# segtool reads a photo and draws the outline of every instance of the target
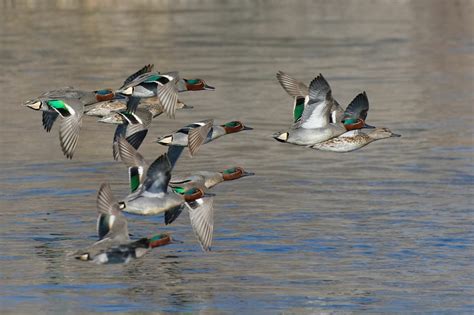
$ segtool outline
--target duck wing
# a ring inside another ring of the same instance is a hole
[[[351,102],[347,107],[342,118],[342,122],[350,123],[351,121],[355,122],[359,119],[366,120],[368,114],[369,106],[369,102],[365,91],[357,95]]]
[[[176,146],[172,145],[168,147],[168,157],[170,162],[172,166],[173,169],[175,165],[180,156],[184,149],[184,147],[182,146]]]
[[[48,133],[51,130],[54,123],[59,115],[58,113],[54,112],[49,112],[43,111],[42,114],[42,123],[44,128]]]
[[[192,156],[197,152],[200,147],[205,141],[206,140],[208,135],[212,128],[213,124],[213,119],[208,119],[210,120],[202,121],[200,126],[195,128],[191,129],[188,134],[188,148],[191,155]]]
[[[311,82],[309,90],[309,99],[307,105],[305,106],[302,114],[300,120],[293,124],[293,129],[299,128],[312,129],[325,127],[329,124],[330,118],[329,116],[331,107],[334,101],[331,94],[331,89],[328,83],[321,74]]]
[[[163,106],[163,112],[171,118],[174,118],[177,106],[178,97],[177,90],[174,80],[173,80],[168,83],[158,87],[157,96]]]
[[[172,166],[168,158],[167,152],[156,159],[149,167],[147,171],[146,177],[142,186],[142,189],[148,192],[157,194],[160,193],[166,193],[167,191],[169,182],[171,178],[171,174]]]
[[[142,169],[146,168],[148,164],[144,158],[125,138],[122,137],[118,139],[119,150],[119,154],[121,159],[127,167],[138,167]]]
[[[190,217],[191,224],[197,238],[201,246],[204,251],[209,251],[211,247],[213,234],[213,227],[214,223],[213,218],[214,213],[213,208],[213,197],[205,197],[189,203],[186,203]]]
[[[66,111],[61,113],[60,114],[64,117],[60,127],[59,134],[60,142],[63,153],[67,158],[72,159],[74,152],[78,142],[79,134],[82,123],[82,119],[84,107],[80,101],[76,100],[69,100],[64,103]]]
[[[309,92],[308,86],[285,73],[281,71],[278,71],[276,75],[279,82],[282,87],[290,96],[295,97],[303,97],[303,98],[307,96]]]
[[[97,199],[97,210],[99,214],[97,221],[97,232],[100,240],[107,238],[125,241],[129,240],[128,226],[127,221],[121,210],[119,205],[114,197],[109,184],[104,182],[99,189]]]
[[[123,83],[122,87],[130,83],[135,80],[135,79],[141,75],[152,72],[154,67],[154,64],[149,64],[147,65],[146,65],[142,68],[128,77]]]

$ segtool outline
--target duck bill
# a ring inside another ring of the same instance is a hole
[[[401,135],[400,134],[396,134],[392,133],[390,137],[401,137]]]
[[[186,103],[181,103],[181,109],[193,109],[194,107],[195,106],[184,104]]]
[[[245,127],[241,130],[254,130],[254,128],[246,126],[243,126]]]
[[[215,87],[205,84],[204,85],[204,90],[215,90]]]
[[[206,194],[205,192],[201,198],[208,197],[213,197],[217,195],[213,193],[210,193],[206,192]]]
[[[40,101],[29,101],[24,104],[24,106],[25,106],[32,109],[37,111],[42,109],[42,102]]]
[[[254,174],[256,173],[244,171],[241,177],[252,176],[256,175]]]
[[[377,127],[370,125],[369,125],[364,122],[364,124],[363,128],[374,129]]]

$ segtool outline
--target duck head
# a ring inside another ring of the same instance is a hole
[[[214,194],[205,193],[203,189],[197,188],[191,188],[187,190],[185,188],[181,187],[173,187],[174,192],[183,196],[186,202],[191,202],[206,196],[214,196]]]
[[[185,83],[186,89],[189,91],[210,90],[215,90],[215,88],[206,84],[204,80],[198,78],[196,79],[183,79]]]
[[[382,139],[393,137],[401,137],[401,135],[393,133],[392,131],[387,128],[373,128],[375,129],[371,129],[367,134],[370,138],[377,140]]]
[[[172,239],[170,235],[166,233],[161,233],[163,234],[157,234],[152,236],[148,238],[149,242],[149,248],[153,248],[169,244],[171,243]]]
[[[115,94],[113,90],[109,88],[105,89],[103,89],[94,91],[95,97],[97,101],[98,102],[107,101],[111,100],[115,98]]]
[[[254,173],[250,172],[246,172],[243,168],[239,167],[234,167],[225,170],[221,172],[223,176],[224,181],[232,180],[237,179],[242,177],[255,175]]]
[[[232,122],[228,122],[221,126],[225,129],[225,130],[227,134],[232,133],[238,132],[244,130],[253,130],[253,128],[245,126],[242,122],[238,121],[230,121]]]
[[[360,118],[356,119],[350,119],[352,118],[348,119],[343,119],[342,122],[343,123],[346,130],[347,131],[358,129],[367,128],[374,128],[376,127],[366,124],[364,120]]]

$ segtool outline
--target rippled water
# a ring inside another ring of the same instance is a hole
[[[0,303],[2,312],[35,313],[154,311],[219,313],[402,312],[474,312],[473,231],[473,125],[474,7],[472,1],[204,1],[4,1],[0,4],[1,126],[1,236]],[[218,90],[183,94],[181,99],[196,109],[177,113],[176,120],[157,118],[141,151],[150,161],[166,150],[152,140],[189,122],[210,118],[220,122],[240,119],[256,130],[224,137],[203,147],[195,158],[182,157],[175,172],[222,169],[238,164],[258,175],[215,187],[215,237],[212,253],[202,253],[184,214],[173,226],[163,227],[162,217],[128,217],[134,237],[170,230],[181,243],[160,248],[127,265],[96,266],[66,258],[66,253],[95,241],[95,194],[101,182],[110,182],[116,195],[126,195],[126,170],[120,162],[112,162],[111,143],[114,128],[86,118],[74,160],[66,160],[60,151],[57,129],[48,134],[42,131],[40,114],[18,106],[23,101],[53,88],[69,85],[84,89],[118,86],[125,76],[151,61],[161,71],[180,70],[184,77],[203,77]],[[359,151],[348,154],[325,153],[275,142],[270,135],[290,126],[290,100],[274,78],[278,69],[308,82],[321,71],[332,85],[334,97],[342,104],[348,104],[357,93],[366,90],[371,104],[368,123],[388,127],[404,137],[376,142]]]

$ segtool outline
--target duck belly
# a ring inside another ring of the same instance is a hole
[[[317,143],[323,142],[340,135],[346,131],[341,127],[330,124],[329,126],[322,128],[309,129],[301,128],[289,131],[289,137],[287,142],[299,145],[313,145]]]
[[[126,203],[126,207],[122,210],[125,212],[142,215],[156,215],[178,206],[182,204],[183,200],[176,198],[168,198],[164,199],[160,198],[140,198],[127,202]]]
[[[311,146],[311,148],[323,151],[338,152],[342,153],[354,151],[359,149],[365,146],[370,142],[362,136],[356,136],[354,137],[336,137],[326,141]]]

